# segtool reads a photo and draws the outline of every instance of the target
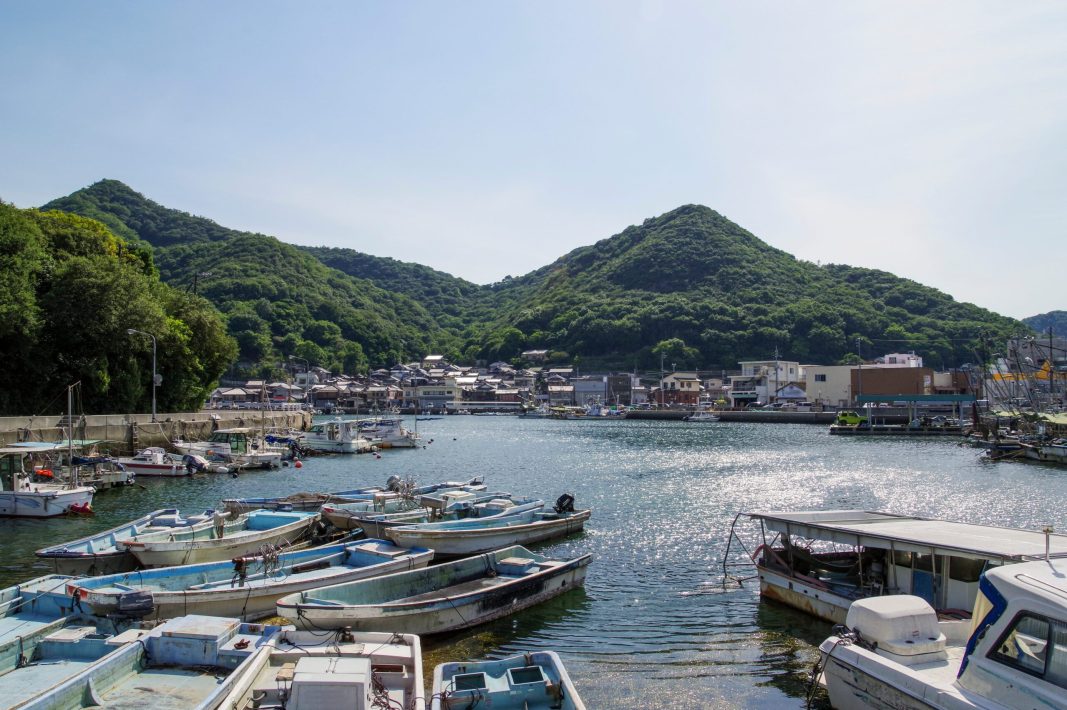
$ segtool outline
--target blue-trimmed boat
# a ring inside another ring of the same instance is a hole
[[[292,620],[300,627],[311,629],[338,629],[349,627],[363,631],[388,631],[417,634],[436,634],[470,627],[506,616],[582,585],[592,556],[587,554],[563,561],[533,553],[518,545],[493,552],[422,569],[292,594],[277,600],[277,614]]]
[[[474,707],[483,707],[497,710],[586,710],[558,654],[550,651],[538,651],[497,660],[454,662],[437,665],[434,671],[430,710],[463,710]]]
[[[57,574],[82,575],[100,575],[132,570],[138,566],[137,559],[126,548],[117,546],[118,541],[134,537],[145,533],[191,527],[200,524],[212,525],[214,510],[206,510],[196,515],[182,517],[176,508],[157,510],[142,517],[111,529],[72,541],[41,549],[35,553],[37,557],[48,562]]]
[[[194,615],[173,620],[157,627],[139,639],[102,658],[68,679],[25,702],[21,707],[30,710],[89,707],[130,708],[161,710],[205,710],[218,707],[222,699],[242,677],[242,671],[260,656],[270,654],[266,644],[270,637],[279,631],[279,627],[242,623],[238,620]]]
[[[237,617],[247,621],[273,615],[277,598],[292,593],[397,572],[425,567],[433,557],[432,550],[401,548],[385,540],[363,540],[358,542],[330,545],[297,551],[240,557],[227,561],[153,569],[98,577],[70,580],[66,592],[98,616],[143,617],[159,620],[190,614]]]

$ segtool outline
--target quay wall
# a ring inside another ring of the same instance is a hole
[[[20,441],[58,441],[66,439],[68,428],[73,424],[73,439],[102,440],[101,449],[115,454],[132,452],[148,446],[168,447],[169,442],[179,438],[190,440],[207,438],[215,428],[288,428],[305,429],[311,422],[311,413],[301,411],[253,411],[249,410],[213,411],[158,414],[154,423],[150,414],[75,415],[69,425],[67,416],[43,415],[28,417],[0,417],[0,446]]]
[[[723,422],[796,423],[804,423],[828,425],[832,423],[836,416],[836,412],[763,411],[726,411],[714,411]],[[626,413],[626,419],[647,420],[669,420],[678,421],[695,412],[683,410],[631,410]]]

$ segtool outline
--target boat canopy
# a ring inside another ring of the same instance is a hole
[[[825,511],[767,512],[750,512],[745,514],[763,523],[767,530],[789,535],[844,544],[924,554],[948,555],[965,558],[997,560],[1011,562],[1044,558],[1046,551],[1046,535],[1041,531],[947,521],[861,510],[830,510]],[[1047,538],[1049,555],[1053,557],[1067,557],[1067,534],[1049,534]]]

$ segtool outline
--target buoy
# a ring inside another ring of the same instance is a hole
[[[376,459],[380,459],[382,458],[380,454],[376,453],[375,455]]]
[[[298,460],[297,459],[294,463],[294,467],[297,468],[302,468],[302,462]]]
[[[53,478],[54,476],[53,472],[48,469],[38,469],[34,471],[36,475],[47,478]]]

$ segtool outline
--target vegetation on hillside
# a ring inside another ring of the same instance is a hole
[[[157,394],[159,411],[197,409],[236,354],[236,345],[227,335],[218,312],[205,300],[176,290],[160,282],[149,247],[126,242],[98,221],[62,212],[22,210],[0,202],[0,346],[7,356],[0,372],[0,412],[7,414],[56,413],[66,408],[64,390],[71,382],[82,382],[80,406],[87,412],[118,412],[149,411],[151,398],[152,340],[146,336],[126,333],[131,327],[157,336],[157,369],[164,381]]]
[[[356,279],[330,268],[295,247],[268,236],[226,229],[210,220],[158,205],[118,181],[105,180],[45,206],[90,215],[109,215],[109,223],[121,223],[121,228],[152,246],[161,277],[176,288],[196,291],[212,301],[226,317],[229,331],[239,344],[239,375],[281,376],[290,356],[338,372],[357,373],[384,366],[433,350],[451,351],[455,336],[441,328],[422,304],[403,294],[387,291],[363,279]]]
[[[604,368],[659,368],[660,362],[681,368],[732,369],[740,359],[780,357],[807,362],[838,362],[898,350],[915,350],[934,367],[950,367],[974,360],[974,343],[979,335],[1000,339],[1023,329],[1024,325],[887,272],[839,265],[820,266],[792,258],[707,207],[686,205],[567,255],[527,275],[482,287],[426,267],[337,248],[295,248],[263,235],[232,231],[205,219],[162,207],[115,181],[104,181],[47,205],[105,219],[117,230],[152,246],[162,279],[180,288],[197,288],[224,312],[248,370],[266,373],[291,354],[349,374],[435,351],[457,360],[513,360],[525,349],[548,349],[560,359]]]

